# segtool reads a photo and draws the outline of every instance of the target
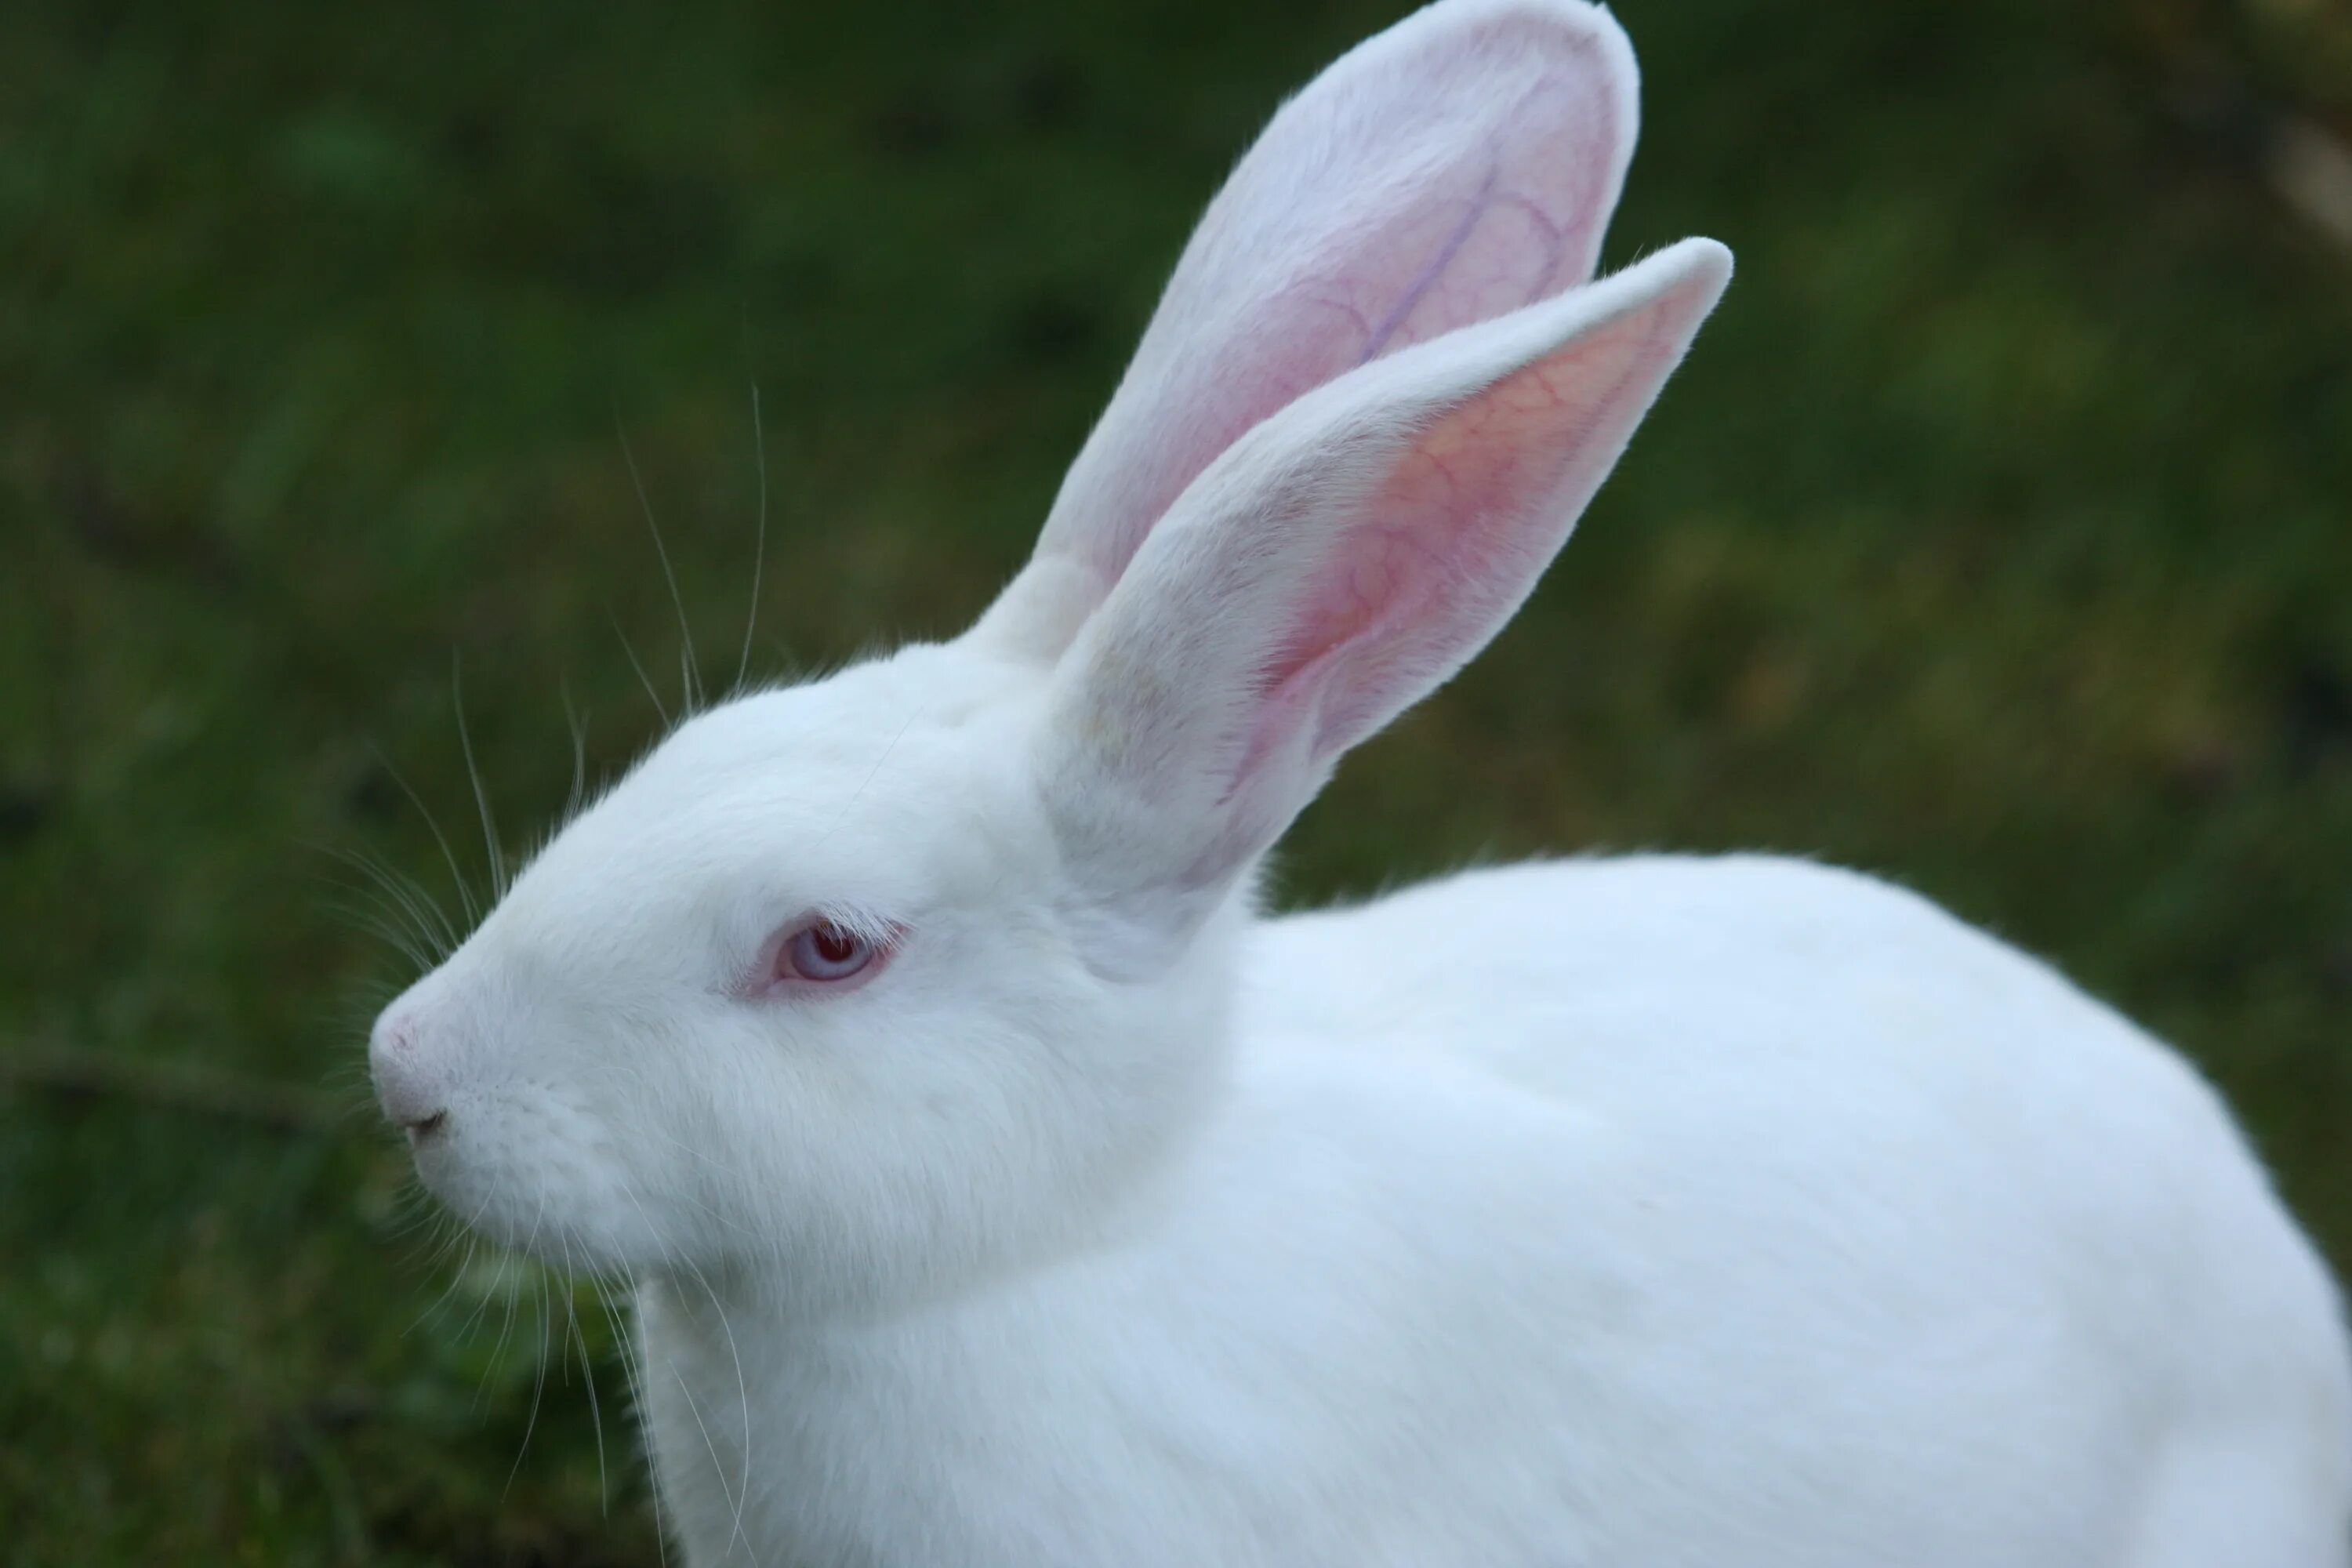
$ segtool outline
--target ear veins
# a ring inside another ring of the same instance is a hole
[[[1500,172],[1498,158],[1490,152],[1487,166],[1480,184],[1465,205],[1461,218],[1417,277],[1412,278],[1399,299],[1370,339],[1357,363],[1366,363],[1386,352],[1393,336],[1460,254],[1471,234],[1490,208]]]

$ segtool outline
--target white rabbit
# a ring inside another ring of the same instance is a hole
[[[1445,679],[1507,620],[1563,540],[1729,277],[1723,247],[1688,239],[1597,283],[1589,277],[1634,137],[1633,60],[1606,12],[1566,0],[1444,0],[1348,55],[1280,113],[1207,214],[1116,398],[1072,470],[1032,562],[973,632],[698,715],[552,841],[459,951],[383,1013],[370,1043],[378,1093],[438,1197],[492,1238],[638,1280],[643,1408],[667,1516],[692,1564],[1552,1564],[1640,1568],[2341,1568],[2352,1552],[2352,1394],[2337,1296],[2214,1096],[2177,1058],[2046,969],[1884,883],[1787,860],[1654,858],[1459,875],[1356,910],[1267,920],[1253,907],[1255,868],[1345,752]]]

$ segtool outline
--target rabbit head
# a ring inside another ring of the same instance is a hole
[[[378,1095],[437,1196],[481,1232],[546,1256],[607,1268],[749,1268],[813,1311],[898,1300],[1081,1241],[1150,1194],[1150,1174],[1204,1118],[1230,1058],[1231,973],[1258,861],[1349,749],[1445,679],[1490,637],[1529,592],[1727,282],[1728,254],[1712,241],[1685,240],[1598,283],[1591,276],[1633,141],[1633,61],[1606,11],[1565,0],[1446,0],[1348,54],[1279,113],[1207,212],[1112,403],[1067,476],[1030,563],[971,633],[719,706],[688,721],[547,846],[466,943],[382,1014],[370,1042]]]

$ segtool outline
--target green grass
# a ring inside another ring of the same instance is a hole
[[[615,430],[637,454],[707,668],[731,672],[748,602],[756,485],[751,387],[762,395],[772,522],[753,668],[772,675],[965,622],[1017,562],[1200,203],[1279,95],[1397,8],[1374,3],[794,6],[398,7],[21,0],[0,14],[0,1510],[14,1563],[649,1562],[654,1534],[605,1318],[581,1294],[584,1346],[559,1359],[537,1272],[432,1258],[400,1154],[368,1116],[358,1070],[363,1022],[405,973],[341,908],[362,853],[444,889],[437,849],[375,748],[457,829],[472,814],[450,699],[454,652],[491,803],[520,849],[560,807],[572,767],[563,694],[587,714],[591,768],[617,768],[658,731],[615,626],[671,688],[680,645]],[[1291,839],[1285,886],[1308,899],[1500,855],[1607,846],[1779,847],[1885,870],[2046,954],[2185,1047],[2229,1090],[2331,1256],[2352,1258],[2352,255],[2271,176],[2277,124],[2352,134],[2352,23],[2305,4],[1624,0],[1651,119],[1612,257],[1706,231],[1738,250],[1735,289],[1559,569],[1474,671],[1355,761]],[[602,1485],[581,1352],[596,1366],[609,1483]]]

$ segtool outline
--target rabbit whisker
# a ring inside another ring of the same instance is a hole
[[[692,636],[668,553],[623,423],[616,408],[614,416],[616,433],[641,510],[653,541],[662,572],[679,626],[681,639],[682,715],[689,717],[702,707],[701,689]]]
[[[563,1244],[564,1268],[567,1287],[564,1300],[566,1311],[566,1331],[569,1342],[576,1347],[590,1406],[596,1449],[599,1483],[600,1517],[609,1518],[609,1486],[600,1405],[595,1379],[584,1335],[578,1320],[574,1289],[572,1284],[572,1268],[568,1238]]]
[[[748,1494],[752,1445],[748,1386],[732,1329],[718,1295],[699,1266],[684,1254],[676,1254],[677,1259],[693,1276],[709,1300],[727,1341],[737,1378],[744,1427],[740,1487],[730,1488],[716,1447],[691,1391],[672,1358],[665,1357],[669,1371],[677,1381],[701,1433],[714,1466],[715,1478],[733,1512],[733,1528],[728,1549],[730,1554],[738,1540],[751,1549],[742,1531],[743,1509]],[[647,1226],[647,1231],[665,1253],[676,1252],[661,1237],[632,1185],[625,1183],[621,1188]]]
[[[585,778],[586,714],[575,709],[567,679],[561,686],[562,703],[572,744],[572,770],[566,803],[562,815],[562,821],[567,824],[577,816],[584,802]]]
[[[751,411],[756,469],[758,479],[754,557],[746,624],[739,660],[735,689],[738,695],[744,691],[760,606],[768,511],[768,476],[764,445],[764,429],[759,384],[755,380],[751,385]]]
[[[480,912],[449,840],[435,815],[419,794],[372,739],[367,743],[369,751],[422,816],[437,845],[452,878],[469,926],[478,922]]]
[[[718,1295],[700,1267],[688,1259],[686,1265],[709,1299],[726,1337],[737,1378],[743,1425],[743,1443],[740,1477],[733,1500],[735,1513],[734,1531],[728,1546],[730,1552],[736,1541],[742,1539],[742,1516],[748,1495],[751,1474],[752,1444],[749,1392],[740,1358],[730,1324]]]
[[[665,731],[674,728],[675,722],[625,633],[621,628],[617,619],[608,615],[608,620],[621,643],[627,659],[656,710]]]
[[[621,1310],[616,1307],[602,1283],[592,1283],[592,1289],[619,1351],[631,1403],[641,1423],[648,1417],[648,1386],[643,1363],[644,1351],[624,1321]],[[649,1478],[649,1490],[655,1519],[658,1562],[667,1568],[667,1527],[660,1477],[656,1473]]]
[[[478,811],[491,877],[493,901],[503,897],[509,886],[505,863],[499,847],[486,788],[477,763],[463,704],[459,654],[453,648],[451,669],[452,697],[461,750]]]
[[[532,1398],[525,1429],[514,1461],[500,1494],[501,1501],[509,1494],[535,1430],[545,1386],[549,1352],[549,1331],[553,1314],[550,1296],[547,1272],[542,1268],[537,1274],[541,1300],[541,1340],[535,1374]]]

